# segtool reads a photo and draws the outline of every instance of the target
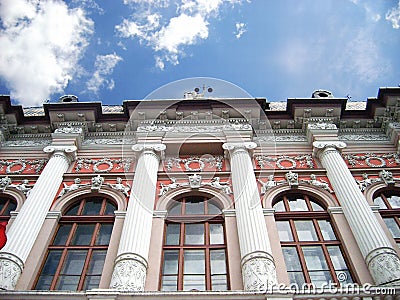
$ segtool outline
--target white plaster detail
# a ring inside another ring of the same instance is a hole
[[[107,185],[113,189],[114,189],[121,192],[127,197],[129,196],[129,192],[131,187],[129,183],[125,183],[127,184],[125,185],[121,182],[123,181],[121,177],[117,177],[116,179],[117,183],[115,184],[106,183],[106,185]]]
[[[397,153],[377,154],[371,153],[367,153],[362,155],[352,154],[347,154],[342,157],[346,160],[347,160],[351,167],[355,167],[358,165],[362,165],[361,162],[363,161],[370,167],[375,168],[379,168],[389,166],[400,165],[400,158],[398,154]],[[376,164],[375,164],[370,161],[375,160],[380,162]]]
[[[328,130],[337,129],[337,126],[335,124],[331,123],[321,122],[317,122],[319,123],[309,123],[307,126],[308,129],[315,130]]]
[[[286,182],[286,180],[284,180],[276,181],[273,174],[272,174],[268,176],[268,180],[265,182],[259,179],[258,180],[258,181],[261,185],[261,194],[265,194],[266,193],[268,189],[275,187],[281,184],[285,184]]]
[[[91,188],[92,192],[97,192],[99,191],[101,187],[104,182],[104,178],[99,175],[92,177],[91,182]]]
[[[245,256],[242,260],[242,270],[244,290],[249,291],[267,291],[273,288],[277,284],[276,270],[274,262],[272,256],[267,253],[263,252],[254,252]]]
[[[333,191],[329,186],[328,182],[322,179],[317,180],[317,176],[314,174],[310,174],[310,180],[300,180],[300,183],[304,183],[313,185],[319,188],[321,188],[329,192],[329,193],[333,193]]]
[[[272,168],[275,166],[271,163],[274,162],[279,169],[293,169],[297,168],[297,163],[299,168],[303,167],[312,168],[314,168],[314,165],[312,157],[310,154],[303,154],[305,155],[289,156],[285,155],[281,155],[277,157],[266,156],[264,155],[259,155],[255,156],[256,161],[258,165],[260,168],[264,168],[268,167]],[[286,167],[281,163],[285,161],[289,161],[291,165],[291,166]]]
[[[5,160],[0,160],[0,171],[4,170],[5,165],[6,166],[5,173],[10,175],[15,174],[20,174],[26,170],[34,170],[35,174],[39,174],[43,167],[47,161],[47,159],[42,159],[30,160],[20,159],[18,160],[9,161]],[[15,169],[16,166],[20,166],[16,168]]]
[[[87,184],[82,184],[80,178],[75,178],[74,181],[75,182],[70,185],[67,185],[65,182],[63,183],[64,187],[60,192],[58,196],[59,197],[63,196],[65,194],[76,190],[90,185],[91,184],[85,183]]]
[[[144,291],[145,281],[146,276],[147,264],[146,260],[138,255],[131,253],[125,254],[119,256],[116,260],[110,284],[110,288],[125,291]]]
[[[392,285],[400,285],[400,262],[399,258],[396,253],[392,248],[379,248],[372,251],[368,254],[366,258],[366,262],[373,278],[375,279],[375,284],[379,285],[383,285],[387,284]]]
[[[295,173],[291,171],[290,171],[284,175],[288,183],[291,188],[297,188],[299,184],[298,177],[298,173]]]
[[[34,147],[45,146],[50,145],[52,141],[50,140],[8,140],[10,141],[6,141],[2,142],[2,146],[7,147]]]
[[[14,255],[10,253],[6,253],[2,252],[4,253],[0,253],[0,289],[8,290],[12,290],[14,289],[18,279],[22,273],[23,267],[23,262],[19,258]]]
[[[54,133],[63,134],[81,134],[83,133],[83,129],[79,127],[76,127],[69,126],[65,127],[62,127],[55,129]]]
[[[91,165],[93,165],[93,171],[96,173],[108,173],[114,170],[120,170],[125,172],[129,172],[133,159],[129,158],[120,159],[116,159],[104,158],[96,160],[97,159],[83,158],[78,158],[75,167],[75,172],[79,172],[83,169],[89,170]],[[101,165],[107,165],[107,168],[100,168]]]

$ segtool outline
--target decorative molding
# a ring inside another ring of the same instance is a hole
[[[337,128],[336,124],[323,122],[319,122],[317,123],[308,123],[307,125],[307,129],[312,130],[336,130]]]
[[[147,261],[140,256],[132,253],[120,255],[116,260],[110,284],[110,288],[119,290],[128,291],[144,291],[146,274],[147,266]]]
[[[107,185],[113,189],[114,189],[121,192],[127,197],[129,197],[129,192],[131,188],[130,184],[128,183],[127,182],[125,186],[122,182],[123,181],[121,177],[117,177],[116,180],[117,183],[115,184],[106,183],[106,185]]]
[[[162,152],[166,149],[166,145],[164,144],[136,144],[132,146],[132,150],[135,152],[149,151]]]
[[[91,191],[94,192],[98,192],[103,184],[105,179],[98,174],[97,176],[93,177],[92,176],[91,183]]]
[[[263,169],[268,167],[270,168],[274,168],[273,161],[276,167],[280,169],[286,169],[286,170],[306,167],[309,168],[314,168],[314,163],[311,154],[305,154],[303,155],[292,156],[282,155],[276,157],[261,155],[257,155],[255,158],[258,166]],[[290,166],[286,166],[282,163],[286,161],[290,163]]]
[[[34,170],[36,175],[40,173],[48,159],[39,159],[33,160],[17,159],[19,160],[14,160],[10,161],[6,160],[0,160],[0,172],[5,170],[4,169],[5,165],[6,166],[5,171],[5,173],[10,175],[15,174],[21,174],[25,171],[28,172]],[[19,168],[15,167],[19,166]]]
[[[364,179],[360,180],[355,179],[359,187],[362,192],[370,185],[376,182],[378,182],[382,180],[381,178],[377,178],[371,179],[367,173],[363,173],[362,178]],[[384,172],[382,175],[385,176]]]
[[[268,189],[275,187],[281,184],[285,184],[288,182],[285,180],[276,181],[274,175],[273,176],[272,174],[268,176],[268,181],[264,182],[262,180],[258,179],[258,181],[261,185],[261,191],[260,189],[261,194],[265,194],[266,193]]]
[[[228,124],[213,125],[209,124],[199,124],[185,125],[178,123],[169,126],[161,124],[153,124],[147,125],[143,124],[137,128],[137,132],[169,132],[173,133],[190,132],[222,132],[226,130],[252,130],[252,126],[249,124],[238,123]]]
[[[342,141],[389,141],[389,140],[386,134],[380,133],[382,134],[342,134],[338,136],[339,140]]]
[[[365,153],[367,154],[349,154],[343,155],[344,160],[347,160],[350,167],[363,166],[363,163],[370,167],[374,168],[378,168],[385,167],[392,165],[400,165],[400,159],[398,154],[396,153],[380,154],[369,153]],[[380,163],[376,164],[372,163],[372,161],[377,161]]]
[[[215,167],[217,171],[221,171],[223,166],[223,160],[224,160],[223,156],[213,156],[207,157],[191,156],[187,158],[172,157],[168,157],[165,161],[165,166],[168,171],[170,171],[174,168],[182,169],[181,163],[187,172],[199,172],[203,171],[205,167],[209,168],[213,168]],[[196,164],[197,166],[195,169],[191,164]]]
[[[393,248],[381,248],[375,249],[368,254],[365,259],[372,276],[374,280],[376,285],[393,284],[393,282],[397,281],[397,284],[400,280],[400,260],[397,254]]]
[[[304,183],[313,185],[319,188],[321,188],[329,192],[329,193],[333,193],[333,191],[329,186],[328,182],[327,182],[324,180],[323,179],[317,180],[317,176],[314,174],[310,174],[310,180],[300,180],[300,183]]]
[[[8,141],[4,141],[2,144],[3,147],[37,147],[46,146],[50,145],[52,141],[50,140],[10,140]]]
[[[16,285],[17,281],[21,274],[23,269],[23,262],[19,258],[12,254],[3,252],[4,253],[0,253],[0,289],[9,290],[14,290]]]
[[[60,154],[67,160],[68,164],[77,159],[76,158],[77,150],[78,150],[76,146],[65,146],[51,145],[46,147],[42,150],[46,153],[56,155],[60,155]]]
[[[286,180],[291,188],[297,188],[299,184],[298,177],[298,173],[294,173],[291,171],[285,174],[285,176]]]
[[[193,189],[197,189],[203,186],[210,186],[215,188],[219,190],[228,195],[233,193],[229,181],[223,182],[220,181],[220,177],[216,177],[212,178],[210,182],[202,182],[202,178],[199,174],[194,174],[189,177],[188,182],[180,183],[177,182],[176,178],[173,177],[169,179],[171,183],[167,185],[161,182],[160,185],[159,196],[162,196],[168,192],[179,187],[189,187]]]
[[[56,129],[55,129],[54,133],[61,134],[81,134],[83,133],[83,129],[81,127],[77,127],[67,126],[65,127],[60,127]]]
[[[59,197],[63,196],[63,195],[68,193],[79,189],[85,187],[90,186],[90,184],[89,183],[83,184],[81,183],[81,179],[79,178],[75,178],[73,183],[70,185],[65,184],[67,183],[63,183],[64,187],[61,191],[58,196]]]
[[[136,140],[133,138],[128,138],[130,139],[124,138],[93,138],[89,139],[85,139],[82,143],[84,145],[94,145],[92,144],[99,145],[131,145],[136,143]]]
[[[258,251],[249,254],[242,258],[242,268],[244,291],[267,291],[273,288],[277,284],[276,269],[272,256],[265,252]]]
[[[113,171],[117,171],[122,169],[124,172],[128,172],[130,170],[133,159],[129,158],[119,159],[103,158],[99,159],[83,158],[78,158],[74,169],[76,173],[80,172],[83,169],[90,170],[90,166],[93,165],[93,171],[96,173],[109,173]],[[107,165],[108,167],[104,169],[100,168],[101,165]],[[116,166],[113,164],[117,164]]]
[[[253,142],[243,142],[241,143],[224,143],[222,146],[224,150],[232,151],[241,150],[252,150],[256,148],[257,146],[257,144]]]

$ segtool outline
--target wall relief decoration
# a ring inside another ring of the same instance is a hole
[[[271,156],[259,155],[255,156],[256,166],[261,169],[284,169],[291,170],[289,169],[308,168],[313,168],[315,165],[311,154],[304,154],[306,155],[289,156],[285,155],[275,156]]]

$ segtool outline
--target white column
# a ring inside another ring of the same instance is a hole
[[[346,147],[346,143],[336,141],[334,142],[314,142],[313,144],[316,156],[320,159],[343,210],[345,216],[349,224],[362,253],[372,277],[377,285],[400,285],[400,259],[391,245],[388,239],[373,213],[364,196],[358,187],[353,177],[341,155],[340,150]]]
[[[252,142],[244,143],[227,143],[223,144],[223,149],[230,151],[230,162],[237,223],[240,247],[242,271],[244,290],[264,291],[270,289],[277,284],[276,270],[273,258],[271,254],[271,249],[257,185],[252,163],[248,150],[256,148],[256,144]]]
[[[137,144],[132,147],[133,151],[141,152],[136,167],[127,212],[122,231],[118,252],[110,285],[110,288],[121,290],[140,291],[144,291],[148,259],[148,255],[151,235],[154,201],[156,193],[157,174],[160,160],[159,155],[155,152],[161,152],[167,148],[162,144]]]
[[[53,153],[35,184],[7,234],[8,240],[5,246],[0,253],[0,289],[13,290],[22,271],[27,258],[35,242],[58,190],[63,179],[63,175],[67,170],[69,166],[75,158],[77,147],[73,146],[49,146],[43,149],[45,153]]]

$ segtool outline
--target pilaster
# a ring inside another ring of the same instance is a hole
[[[241,257],[241,261],[244,290],[264,291],[273,287],[277,282],[275,263],[271,254],[271,248],[262,209],[251,158],[248,152],[256,148],[256,144],[252,142],[247,142],[243,143],[227,143],[223,144],[223,149],[229,151],[231,168],[232,180],[239,240]]]
[[[139,156],[132,185],[127,211],[119,245],[117,258],[115,262],[110,288],[121,290],[140,291],[144,291],[148,259],[152,224],[154,201],[156,190],[157,175],[160,159],[166,146],[162,144],[136,144],[132,148]]]
[[[396,285],[400,284],[400,259],[396,254],[384,232],[374,215],[364,196],[358,187],[352,175],[342,157],[340,151],[347,146],[345,143],[336,141],[319,141],[313,143],[314,149],[314,153],[320,160],[326,171],[330,181],[352,231],[370,272],[376,284],[381,285],[389,284]]]

